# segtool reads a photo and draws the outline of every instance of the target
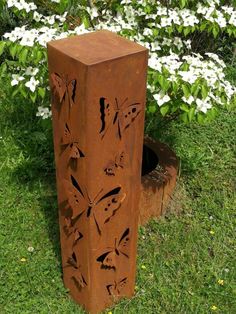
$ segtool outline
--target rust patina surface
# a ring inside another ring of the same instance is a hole
[[[173,151],[166,145],[156,140],[151,139],[150,137],[146,136],[144,140],[144,145],[152,151],[155,155],[157,159],[155,165],[152,170],[142,176],[142,184],[140,202],[140,210],[139,223],[144,226],[151,218],[158,218],[165,214],[166,208],[173,192],[175,187],[178,171],[178,159]],[[148,166],[152,163],[145,159],[145,155],[142,163],[149,162]]]
[[[147,63],[148,53],[146,48],[106,31],[96,32],[55,41],[48,43],[48,61],[52,99],[52,107],[58,200],[62,262],[64,282],[74,300],[81,304],[89,313],[98,313],[122,297],[131,297],[134,291],[136,260],[137,231],[139,215],[139,201],[141,182],[141,163],[143,139]]]

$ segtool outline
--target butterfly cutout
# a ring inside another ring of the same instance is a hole
[[[117,154],[116,158],[115,156],[115,161],[110,161],[104,169],[105,174],[109,176],[115,176],[115,172],[120,168],[123,169],[125,165],[124,158],[124,152],[119,153],[121,154]]]
[[[86,213],[86,217],[91,217],[94,219],[98,232],[101,236],[101,226],[108,222],[120,207],[126,196],[126,194],[121,191],[121,187],[119,186],[102,195],[103,189],[102,188],[93,200],[88,196],[87,190],[83,191],[76,180],[72,174],[69,181],[64,179],[64,183],[65,189],[67,194],[68,202],[72,210],[72,214],[71,218],[74,219],[79,215]]]
[[[65,100],[67,94],[69,105],[70,107],[74,104],[75,98],[76,83],[77,83],[76,79],[68,80],[68,76],[64,75],[60,75],[57,73],[52,73],[51,76],[53,84],[54,87],[56,92],[59,97],[60,104],[61,102]]]
[[[73,246],[75,246],[79,240],[81,240],[83,238],[83,234],[77,229],[79,228],[74,227],[75,222],[69,217],[65,217],[65,226],[64,224],[63,229],[67,237],[71,237],[73,234]]]
[[[129,248],[130,238],[129,236],[130,230],[128,227],[124,232],[121,237],[117,244],[117,238],[115,239],[115,243],[113,248],[106,248],[109,250],[97,258],[97,262],[101,263],[101,268],[106,269],[111,269],[116,270],[116,257],[122,255],[129,259]]]
[[[84,277],[79,269],[80,269],[80,266],[77,260],[77,258],[75,252],[73,252],[71,257],[68,258],[66,267],[72,267],[73,271],[73,275],[71,279],[73,280],[78,289],[79,290],[80,290],[86,286],[87,286],[87,283]]]
[[[126,101],[127,103],[128,98],[125,99],[123,103],[120,106],[116,97],[115,99],[115,103],[110,103],[108,99],[104,97],[100,97],[100,108],[102,125],[99,133],[101,134],[102,138],[104,137],[107,131],[112,125],[116,125],[117,130],[119,138],[121,139],[124,132],[131,124],[134,121],[141,111],[141,104],[139,103],[134,103],[128,106],[125,106]]]
[[[127,283],[127,277],[123,278],[122,280],[118,281],[119,282],[114,281],[114,284],[110,284],[106,286],[107,290],[109,294],[109,295],[114,296],[120,295],[122,291],[125,287]]]
[[[64,146],[65,146],[66,150],[68,146],[70,150],[69,155],[69,159],[78,159],[84,157],[86,157],[85,156],[81,149],[80,149],[78,141],[75,140],[70,130],[68,123],[65,123],[64,128],[64,129],[62,132],[61,145]]]

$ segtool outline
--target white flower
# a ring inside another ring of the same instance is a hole
[[[7,2],[7,6],[10,7],[15,6],[16,0],[8,0]]]
[[[191,84],[192,84],[197,80],[198,76],[191,71],[180,71],[178,72],[180,76],[181,76],[183,80]]]
[[[151,50],[154,51],[161,50],[161,48],[158,41],[151,43],[151,44],[150,47],[151,45]]]
[[[184,41],[185,45],[186,45],[187,49],[191,49],[191,40],[187,39],[189,40]]]
[[[35,249],[31,246],[30,246],[27,248],[28,252],[32,253],[34,250]]]
[[[52,16],[48,16],[44,18],[45,22],[46,22],[51,25],[53,25],[55,22],[55,15],[50,15]]]
[[[35,11],[33,15],[33,19],[37,22],[38,22],[42,19],[43,15],[39,13],[36,11]]]
[[[205,55],[209,56],[211,58],[219,64],[224,68],[226,67],[226,66],[223,60],[222,60],[218,57],[219,56],[213,53],[205,53]]]
[[[156,94],[153,95],[154,98],[157,102],[158,106],[162,106],[162,105],[170,100],[170,97],[161,92],[162,93]]]
[[[46,107],[39,106],[38,109],[38,113],[37,111],[36,116],[42,117],[42,119],[45,119],[51,117],[51,110],[50,112],[49,108],[44,108]]]
[[[25,46],[31,46],[31,48],[34,44],[34,42],[36,38],[38,35],[38,30],[34,29],[30,29],[32,30],[25,30],[24,33],[21,34],[22,38],[20,42],[20,45]]]
[[[184,102],[189,104],[190,106],[194,100],[194,97],[191,95],[187,98],[183,96],[182,99]]]
[[[206,113],[208,109],[212,108],[212,104],[211,104],[206,101],[210,98],[208,96],[205,100],[197,99],[196,98],[197,110],[202,112],[205,113]]]
[[[10,7],[16,7],[20,12],[20,10],[24,10],[28,13],[29,12],[37,9],[37,6],[32,2],[29,3],[23,0],[8,0],[7,2],[7,6]]]
[[[19,82],[25,79],[24,77],[19,75],[20,74],[12,74],[13,81],[12,79],[11,84],[11,86],[14,86],[19,84]]]
[[[148,88],[150,92],[153,93],[155,90],[155,86],[151,85],[148,83],[147,84],[147,90]]]
[[[163,27],[170,26],[172,23],[172,21],[170,17],[166,18],[167,17],[163,17],[162,19],[161,17],[161,27]]]
[[[173,43],[176,47],[177,45],[178,50],[180,50],[183,46],[182,40],[178,37],[175,37]]]
[[[51,0],[51,2],[58,3],[60,3],[60,0]]]
[[[54,37],[54,35],[48,32],[46,33],[40,34],[37,39],[37,42],[42,46],[46,47],[47,43],[47,42],[51,41]]]
[[[81,25],[75,28],[74,30],[76,34],[80,35],[81,34],[88,33],[88,31],[85,27],[84,24],[81,24]]]
[[[18,38],[17,34],[12,31],[11,33],[6,33],[2,36],[5,38],[11,41],[12,42],[16,42],[14,41],[18,40]]]
[[[215,17],[215,22],[222,28],[226,27],[227,23],[226,24],[226,19],[224,18],[222,14],[221,15],[216,18]]]
[[[35,91],[36,87],[39,83],[39,80],[35,80],[35,79],[36,78],[32,77],[31,76],[30,81],[29,81],[24,85],[27,87],[33,92]]]
[[[30,66],[31,67],[27,67],[25,73],[26,75],[35,76],[39,71],[39,69],[38,68],[34,68]]]
[[[226,6],[222,6],[221,9],[223,9],[225,12],[226,13],[230,15],[234,12],[234,8],[232,7]]]
[[[161,72],[162,68],[162,64],[158,61],[157,57],[153,55],[152,54],[148,61],[148,66],[160,72]]]
[[[91,19],[97,18],[99,15],[97,10],[98,9],[94,7],[92,8],[88,7],[87,10],[88,14],[90,15]]]

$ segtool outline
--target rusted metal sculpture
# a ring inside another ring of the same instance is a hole
[[[136,256],[137,232],[139,213],[139,199],[141,183],[141,162],[143,138],[147,60],[148,54],[146,48],[107,31],[100,31],[51,42],[48,45],[49,71],[52,94],[52,105],[54,140],[59,210],[62,262],[65,287],[68,287],[73,298],[91,313],[97,313],[122,297],[131,297],[134,291]]]

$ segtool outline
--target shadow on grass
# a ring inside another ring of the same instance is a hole
[[[19,158],[21,162],[17,162],[17,166],[7,173],[10,178],[10,182],[14,182],[21,187],[25,187],[26,191],[35,194],[40,211],[43,213],[47,226],[48,236],[52,244],[56,258],[61,264],[58,216],[55,171],[54,164],[53,145],[51,121],[39,121],[35,114],[35,108],[30,108],[25,106],[21,106],[14,104],[2,105],[0,110],[2,113],[1,124],[1,128],[11,140],[13,140],[19,154],[13,158]]]

